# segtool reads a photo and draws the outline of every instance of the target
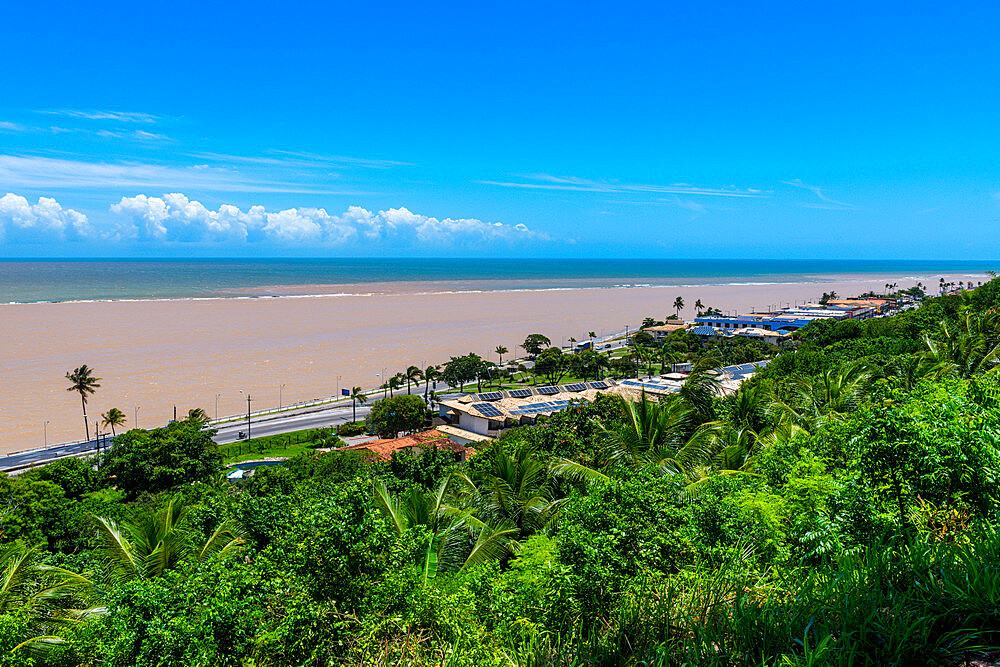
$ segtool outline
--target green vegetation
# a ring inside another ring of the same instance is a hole
[[[262,437],[255,437],[248,441],[238,441],[216,447],[222,455],[225,464],[279,457],[292,457],[319,448],[334,448],[342,445],[333,428],[318,428]]]
[[[212,446],[196,416],[163,429],[127,431],[98,462],[69,459],[1,480],[0,564],[9,582],[0,591],[0,663],[15,665],[541,665],[962,665],[995,662],[1000,631],[1000,280],[969,293],[938,297],[893,318],[809,325],[797,350],[777,350],[753,341],[703,342],[681,330],[660,343],[639,338],[624,354],[584,372],[604,373],[688,361],[696,367],[676,396],[631,404],[607,395],[481,444],[469,461],[434,446],[381,461],[357,452],[318,453],[304,444],[335,437],[329,432],[308,434],[284,465],[259,469],[247,480],[229,484],[221,476],[220,464],[233,450]],[[722,397],[707,368],[765,353],[776,358],[732,396]],[[585,354],[549,353],[543,346],[536,354],[567,361],[566,376],[596,361]],[[375,405],[413,405],[423,411],[423,398],[402,396]],[[272,452],[279,441],[268,437],[259,444]]]
[[[427,412],[425,404],[421,397],[409,395],[389,396],[374,403],[366,420],[366,424],[369,430],[377,434],[382,438],[394,438],[402,431],[417,431],[427,419]]]

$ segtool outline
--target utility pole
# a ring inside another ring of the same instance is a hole
[[[138,421],[138,413],[141,408],[141,406],[135,406],[134,409],[134,418],[133,422],[134,428],[139,428]]]
[[[252,398],[249,392],[244,394],[243,390],[240,390],[240,393],[245,395],[247,403],[247,441],[249,442],[251,437],[250,433],[251,425],[251,404]]]
[[[215,419],[218,420],[218,401],[221,394],[217,393],[215,396]]]
[[[47,447],[47,424],[50,423],[50,420],[45,420],[43,423],[43,446]]]
[[[282,383],[279,387],[279,405],[278,407],[280,411],[282,407],[282,394],[283,388],[287,385],[283,384]]]

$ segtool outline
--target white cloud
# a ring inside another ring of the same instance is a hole
[[[202,165],[188,166],[174,166],[137,162],[100,162],[36,156],[0,155],[0,188],[48,190],[55,189],[119,189],[123,188],[196,189],[204,191],[313,193],[318,194],[364,194],[358,191],[319,189],[312,185],[249,176],[233,169]]]
[[[563,177],[546,174],[530,174],[519,177],[521,181],[495,181],[483,180],[476,183],[506,187],[526,189],[564,191],[631,194],[640,193],[649,193],[683,195],[694,195],[743,198],[758,198],[768,196],[772,193],[754,189],[742,189],[734,187],[716,188],[694,186],[686,183],[660,184],[624,183],[616,181],[599,181],[571,176]]]
[[[343,245],[360,242],[368,249],[378,246],[403,247],[434,245],[453,246],[475,243],[482,244],[506,243],[518,240],[547,240],[546,235],[533,232],[522,224],[509,225],[472,219],[437,218],[414,213],[403,207],[375,212],[354,205],[339,215],[331,215],[325,209],[303,207],[271,212],[258,205],[245,211],[231,204],[224,204],[214,211],[178,192],[156,197],[141,195],[123,198],[110,209],[121,221],[112,233],[115,238],[148,241],[236,241],[257,242],[268,241],[283,244]]]
[[[158,117],[150,114],[133,112],[112,111],[106,110],[39,110],[38,113],[64,116],[74,118],[90,120],[109,120],[118,122],[137,123],[157,123]]]
[[[813,193],[820,200],[819,203],[809,202],[800,205],[807,208],[826,210],[855,210],[859,208],[852,204],[832,199],[824,193],[824,189],[818,186],[811,185],[804,183],[799,179],[795,179],[788,181],[782,181],[783,184],[806,190]]]
[[[469,247],[480,252],[497,245],[550,240],[546,235],[529,230],[525,225],[487,222],[472,218],[439,218],[414,213],[403,207],[374,212],[359,206],[352,206],[339,215],[330,214],[323,208],[301,207],[270,211],[261,206],[252,206],[245,210],[233,204],[223,204],[213,210],[181,193],[170,193],[159,196],[137,195],[123,198],[109,207],[109,214],[101,224],[92,224],[85,214],[61,206],[54,198],[41,197],[32,205],[25,197],[9,193],[0,198],[0,239],[9,242],[56,241],[85,239],[115,243],[144,244],[173,243],[267,244],[310,247],[349,247],[353,245],[365,250]]]
[[[65,209],[54,199],[41,196],[36,204],[30,204],[26,198],[12,193],[8,193],[0,198],[0,240],[5,238],[10,241],[47,241],[85,238],[93,233],[86,215],[71,209]]]

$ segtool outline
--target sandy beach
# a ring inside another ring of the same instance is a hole
[[[916,282],[911,276],[835,277],[824,283],[632,288],[466,291],[414,288],[347,294],[268,298],[79,302],[0,305],[0,374],[5,388],[0,400],[0,453],[42,446],[46,420],[48,444],[83,438],[79,396],[66,391],[65,372],[84,363],[95,369],[103,384],[87,405],[91,421],[112,406],[124,410],[132,427],[137,405],[139,427],[161,426],[171,417],[175,404],[179,413],[200,406],[214,417],[217,393],[219,415],[235,414],[246,408],[239,391],[248,389],[255,397],[254,410],[277,406],[281,384],[283,404],[336,394],[338,387],[377,387],[382,367],[392,374],[412,364],[422,367],[447,360],[449,356],[474,352],[496,361],[494,348],[501,343],[513,352],[528,333],[539,332],[562,344],[569,335],[584,340],[591,329],[601,336],[637,324],[647,315],[661,319],[672,312],[674,298],[682,295],[687,305],[681,316],[692,318],[695,299],[719,309],[745,311],[817,299],[824,290],[847,295],[882,289],[887,281],[907,288]],[[950,280],[985,280],[987,276],[964,273],[943,276]],[[925,285],[935,285],[940,275],[921,277]]]

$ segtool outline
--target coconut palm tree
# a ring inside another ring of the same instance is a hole
[[[410,365],[406,370],[404,374],[407,388],[407,394],[411,395],[411,384],[419,386],[419,383],[423,376],[422,372],[418,367]]]
[[[192,408],[188,410],[187,419],[188,421],[202,425],[207,424],[210,420],[208,413],[202,408]]]
[[[391,521],[396,532],[400,535],[417,526],[423,526],[431,532],[432,536],[418,563],[425,580],[436,572],[437,562],[436,553],[442,542],[442,536],[452,521],[444,501],[452,478],[445,476],[434,491],[426,492],[416,486],[411,486],[398,497],[392,496],[383,480],[376,481],[373,486],[374,496],[378,509]]]
[[[441,376],[437,366],[431,365],[426,368],[423,372],[423,377],[425,385],[424,391],[425,401],[427,397],[430,385],[433,381],[436,386],[436,380]]]
[[[693,368],[679,390],[678,395],[692,410],[693,417],[700,423],[715,420],[714,400],[721,394],[721,387],[713,370],[720,365],[719,361],[712,357],[703,357]]]
[[[1000,368],[1000,318],[994,313],[978,315],[967,311],[957,324],[950,325],[945,321],[940,322],[938,334],[933,338],[925,333],[924,343],[926,348],[925,357],[929,360],[940,365],[944,371],[962,378],[968,378],[976,375],[995,372]]]
[[[674,299],[673,307],[677,314],[678,318],[679,318],[680,311],[684,308],[684,302],[683,297],[679,296]]]
[[[503,366],[503,358],[502,360],[503,355],[507,354],[509,349],[502,345],[498,345],[495,349],[495,351],[498,356],[499,361],[498,364],[499,366]]]
[[[65,374],[66,379],[70,381],[71,385],[67,387],[67,391],[79,393],[82,404],[86,438],[89,442],[89,427],[86,408],[88,395],[95,393],[96,389],[101,388],[99,382],[101,378],[93,377],[93,371],[85,364]]]
[[[361,387],[356,386],[351,389],[350,396],[352,400],[352,421],[357,422],[356,408],[358,404],[365,404],[367,400],[367,396],[362,391]]]
[[[116,426],[120,426],[126,424],[126,416],[119,408],[111,408],[105,413],[101,415],[102,419],[102,425],[106,427],[110,426],[114,438],[116,435]]]
[[[154,513],[146,513],[133,521],[119,523],[114,520],[101,517],[97,517],[97,527],[104,543],[104,550],[112,570],[112,574],[118,581],[127,581],[154,578],[175,567],[185,558],[190,556],[200,563],[216,554],[230,552],[243,544],[242,533],[233,522],[223,521],[204,542],[196,544],[193,540],[193,534],[181,525],[189,510],[179,501],[171,501],[164,509]]]
[[[794,396],[791,404],[781,403],[775,405],[791,423],[812,432],[826,421],[839,418],[854,411],[865,394],[873,374],[870,368],[865,364],[856,362],[828,369],[813,377],[797,379],[793,389]]]
[[[74,603],[84,601],[92,596],[93,583],[86,578],[60,567],[37,564],[37,549],[15,543],[6,545],[0,549],[0,616],[15,615],[26,619],[27,623],[24,636],[17,637],[19,642],[12,652],[24,649],[41,651],[63,642],[62,638],[55,633],[99,611],[94,609],[78,609]]]
[[[697,299],[694,305],[694,310],[695,308],[696,313],[700,314],[704,309],[704,305],[700,299],[701,298]]]
[[[553,470],[540,460],[530,446],[522,445],[511,451],[499,448],[491,453],[489,462],[473,477],[463,472],[454,476],[455,494],[443,511],[454,519],[444,534],[439,551],[439,562],[454,570],[493,560],[502,560],[516,551],[519,541],[545,528],[557,517],[566,501],[557,492]]]
[[[575,337],[569,337],[568,340],[568,344],[569,342],[570,349],[575,351],[575,346],[577,342],[577,338],[576,340]]]
[[[710,422],[696,426],[695,411],[682,400],[666,397],[654,402],[643,393],[637,402],[626,402],[626,417],[623,423],[610,428],[602,425],[604,439],[602,471],[596,470],[566,459],[560,459],[553,465],[554,474],[591,483],[604,481],[626,470],[635,470],[652,466],[669,475],[678,475],[688,478],[696,469],[709,463],[716,451],[718,422]]]

